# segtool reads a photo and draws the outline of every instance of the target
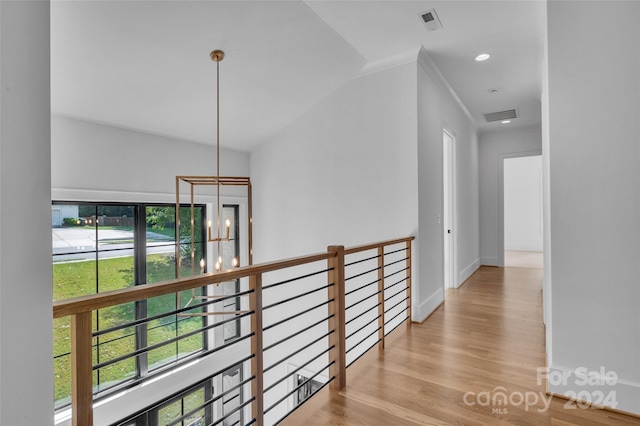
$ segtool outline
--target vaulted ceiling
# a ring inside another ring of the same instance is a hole
[[[517,107],[520,116],[507,126],[511,128],[536,126],[540,123],[540,92],[544,2],[536,1],[137,1],[53,1],[51,9],[52,63],[52,110],[55,114],[203,143],[215,143],[215,63],[209,59],[209,51],[222,48],[227,55],[220,65],[221,146],[248,151],[276,134],[329,94],[369,67],[415,55],[423,45],[470,113],[481,131],[505,128],[501,123],[486,123],[483,114]],[[428,32],[419,15],[434,7],[444,28]],[[475,55],[486,52],[492,55],[487,62],[474,62]]]

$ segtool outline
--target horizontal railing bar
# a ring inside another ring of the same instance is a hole
[[[120,421],[119,426],[126,424],[132,419],[156,409],[165,403],[166,401],[171,400],[185,393],[185,389],[182,389],[165,398],[164,400],[151,405],[143,409],[138,411],[129,417],[125,419]],[[213,378],[222,374],[226,371],[247,361],[253,358],[256,355],[252,354],[229,366],[222,367],[221,369],[216,372],[197,382],[187,389],[192,389],[197,388]],[[252,376],[251,379],[256,376]]]
[[[370,270],[345,278],[345,282],[358,277],[380,270],[380,267],[376,267],[376,268]]]
[[[327,365],[319,370],[312,376],[308,378],[302,383],[297,386],[291,391],[286,394],[264,411],[264,414],[268,413],[269,411],[277,406],[288,398],[309,382],[318,376],[322,371],[326,370],[336,362],[332,361]],[[318,391],[316,389],[316,392],[312,393],[309,397],[310,397]]]
[[[119,336],[119,337],[108,340],[104,342],[97,342],[94,344],[92,344],[92,348],[96,348],[103,345],[106,345],[113,342],[124,339],[126,338],[135,336],[135,333],[131,333],[123,336]],[[71,352],[67,353],[70,354],[70,353]]]
[[[380,280],[381,279],[377,279],[369,283],[345,293],[345,296],[349,295],[363,289],[379,282]]]
[[[214,353],[238,343],[251,337],[255,335],[255,334],[256,333],[252,332],[248,334],[237,338],[237,339],[224,343],[224,344],[209,350],[202,352],[202,357],[204,357]]]
[[[393,276],[406,271],[410,268],[408,267],[406,267],[390,274],[385,276],[384,278],[386,279]]]
[[[173,325],[181,325],[179,324],[183,322],[189,320],[189,318],[183,317],[176,317],[175,321],[165,322],[158,325],[154,325],[153,327],[149,327],[147,328],[147,332],[149,332],[157,329],[160,328]]]
[[[377,308],[381,305],[381,303],[377,303],[368,309],[347,321],[345,322],[345,326],[356,320],[361,317],[373,310]]]
[[[213,426],[219,424],[232,415],[254,401],[257,398],[254,396],[249,399],[242,404],[235,408],[223,417],[219,419],[210,426]]]
[[[252,375],[252,376],[244,380],[236,385],[230,389],[227,390],[221,394],[207,401],[206,401],[204,405],[211,404],[216,402],[220,399],[234,391],[239,389],[250,382],[255,379],[256,375]]]
[[[290,298],[284,299],[282,300],[269,305],[263,306],[262,309],[263,311],[274,307],[294,300],[314,293],[323,290],[325,290],[334,285],[333,283],[322,287],[303,293],[297,295]]]
[[[357,357],[349,363],[348,363],[347,367],[351,366],[351,365],[357,361],[366,354],[370,350],[375,346],[383,340],[379,339],[370,346],[363,352]]]
[[[296,318],[316,309],[323,306],[328,304],[334,301],[336,299],[330,299],[315,306],[298,313],[294,315],[281,320],[269,325],[265,327],[263,327],[263,332],[265,332],[288,321]]]
[[[345,268],[350,266],[371,260],[376,259],[380,257],[380,255],[376,255],[374,256],[359,260],[348,263],[345,264]]]
[[[333,270],[333,268],[328,268],[330,269],[326,269],[311,273],[308,274],[303,276],[296,277],[275,283],[267,285],[263,285],[261,289],[265,290],[278,286],[286,284],[297,281],[317,275]]]
[[[140,325],[158,319],[170,316],[175,315],[195,309],[205,307],[228,299],[232,299],[250,294],[254,290],[247,290],[217,299],[203,302],[160,314],[135,320],[129,323],[123,324],[106,329],[94,332],[92,335],[94,337],[128,327]],[[178,320],[179,321],[185,321],[189,318]]]
[[[332,330],[321,336],[309,344],[305,346],[286,356],[280,360],[274,363],[268,367],[263,368],[263,373],[265,373],[289,358],[298,354],[304,350],[317,343],[330,335],[336,331]]]
[[[94,365],[92,369],[97,370],[124,360],[159,348],[168,344],[170,344],[191,336],[208,331],[223,324],[224,322],[235,321],[245,316],[253,314],[253,311],[251,311],[227,320],[208,325],[181,335],[171,338],[159,343],[145,347],[98,364]]]
[[[299,408],[303,406],[305,404],[300,404],[296,406],[293,409],[287,413],[277,421],[273,423],[276,425],[280,424],[284,419],[294,412]],[[326,386],[328,385],[335,380],[335,377],[331,377],[328,381],[320,386],[313,395],[314,395],[320,391]]]
[[[125,360],[159,348],[168,344],[170,344],[196,334],[203,333],[216,324],[204,328],[198,329],[153,345],[147,346],[101,363],[96,364],[92,367],[94,371]],[[203,357],[216,352],[252,336],[255,333],[251,333],[207,351],[202,351],[201,356]]]
[[[368,327],[375,321],[379,319],[382,315],[379,314],[379,315],[372,320],[368,323],[367,323],[347,336],[346,337],[345,339],[348,339],[352,337],[359,332]]]
[[[326,354],[336,346],[331,346],[323,351],[294,370],[290,372],[263,390],[265,394],[266,393],[276,386],[281,383],[288,378],[295,374],[308,365],[322,356]]]
[[[408,250],[407,249],[406,247],[402,247],[402,248],[388,252],[385,252],[384,255],[386,256],[400,252]]]
[[[385,291],[388,290],[397,285],[407,281],[409,277],[405,277],[399,281],[384,288]],[[387,298],[386,300],[388,300]]]
[[[409,319],[409,317],[407,316],[395,326],[394,327],[393,329],[386,333],[385,332],[385,336],[391,333],[392,332],[399,326]],[[385,325],[389,323],[398,316],[405,312],[407,310],[403,310],[400,312],[388,321]]]
[[[352,347],[351,348],[346,350],[346,354],[347,354],[358,346],[364,342],[369,338],[377,333],[381,330],[381,327],[377,327],[377,329],[360,341]]]
[[[223,405],[227,404],[232,401],[240,397],[240,395],[238,394],[230,396],[228,399],[222,401]]]
[[[408,297],[406,297],[398,302],[388,309],[383,312],[386,314],[401,304],[407,301],[408,299]],[[387,321],[386,320],[385,324],[394,319],[396,317],[394,317]]]
[[[279,345],[290,339],[295,337],[333,318],[336,315],[330,315],[329,317],[321,319],[315,323],[304,328],[300,330],[293,334],[291,334],[284,338],[274,343],[263,348],[263,352],[266,352],[274,347]]]
[[[95,331],[92,333],[92,337],[99,337],[106,334],[113,333],[113,332],[131,327],[135,327],[142,324],[147,323],[153,320],[159,319],[168,316],[175,315],[180,310],[176,310],[169,313],[156,315],[152,318],[143,318],[108,328]],[[174,323],[174,321],[169,321],[169,322],[154,326],[155,327],[148,328],[148,331]],[[191,306],[185,309],[186,310],[193,309],[195,306]],[[188,319],[181,319],[177,321],[184,321]]]
[[[58,318],[131,302],[192,289],[209,285],[232,281],[250,276],[320,261],[336,257],[336,252],[326,252],[255,265],[239,267],[234,269],[182,279],[142,285],[64,300],[53,302],[53,318]]]
[[[204,408],[208,405],[213,403],[219,399],[232,392],[240,388],[255,378],[254,375],[231,388],[215,398],[207,400],[202,404],[185,413],[180,417],[174,420],[165,426],[176,426],[179,422],[182,426],[182,421],[187,418]]]
[[[405,262],[409,259],[407,258],[403,258],[396,261],[391,262],[384,265],[386,267],[391,266],[398,263]]]
[[[385,298],[385,301],[388,301],[402,293],[406,291],[406,288],[402,288],[402,289],[394,294],[387,298]],[[384,313],[388,312],[390,308],[384,311],[386,312]]]
[[[94,371],[117,363],[125,360],[159,348],[163,346],[167,345],[199,333],[203,333],[205,331],[203,329],[199,329],[179,336],[177,336],[162,342],[139,349],[109,360],[93,365],[93,369]]]
[[[412,241],[416,238],[412,236],[408,237],[397,239],[388,240],[380,242],[367,244],[353,247],[345,249],[345,256],[348,255],[360,252],[378,248],[391,245],[397,244],[410,241]]]
[[[381,291],[378,291],[367,297],[365,298],[360,300],[345,308],[345,311],[361,303],[362,303],[368,299],[369,299],[381,293]]]

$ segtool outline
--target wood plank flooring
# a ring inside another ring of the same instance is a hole
[[[537,384],[537,368],[545,365],[545,332],[542,320],[541,284],[543,271],[538,269],[481,267],[460,289],[448,291],[444,305],[422,324],[413,324],[409,330],[399,329],[387,343],[384,352],[372,351],[347,370],[347,388],[340,392],[323,391],[287,418],[283,424],[292,425],[582,425],[640,425],[639,418],[603,410],[579,408],[561,399],[546,396],[544,384]],[[510,400],[505,404],[490,400],[502,391]]]

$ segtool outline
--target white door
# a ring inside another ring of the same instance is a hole
[[[455,187],[454,138],[447,132],[443,130],[443,209],[444,257],[444,286],[445,290],[457,286],[455,270],[455,244],[454,233]]]

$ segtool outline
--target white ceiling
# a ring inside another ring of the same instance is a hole
[[[362,70],[366,65],[425,48],[465,105],[481,130],[497,129],[506,125],[484,122],[483,113],[518,107],[520,115],[509,127],[539,126],[543,7],[542,1],[118,1],[86,1],[52,1],[51,13],[52,55],[52,111],[57,114],[203,143],[215,143],[215,63],[209,59],[209,52],[219,47],[227,55],[221,65],[221,146],[247,151],[270,138]],[[418,14],[434,7],[444,28],[428,33]],[[472,59],[481,51],[493,55],[489,61],[477,63]],[[488,88],[499,88],[498,94],[489,93]]]

